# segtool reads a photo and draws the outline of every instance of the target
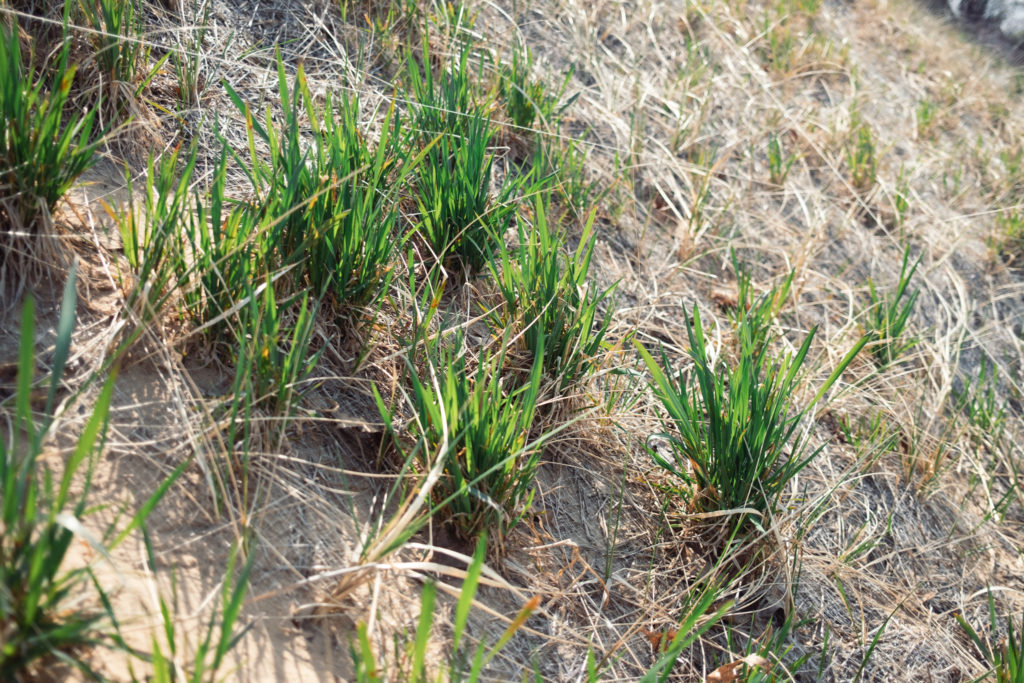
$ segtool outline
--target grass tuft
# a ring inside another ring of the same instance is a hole
[[[49,255],[58,251],[50,223],[50,213],[78,177],[96,162],[100,141],[92,139],[96,114],[96,108],[83,112],[69,106],[69,97],[77,66],[69,63],[70,40],[65,39],[55,58],[52,81],[36,75],[35,53],[30,50],[27,64],[23,63],[17,22],[13,20],[8,24],[0,22],[0,189],[0,216],[5,217],[10,231],[0,245],[0,281],[7,280],[7,268],[35,259],[50,261]]]
[[[485,530],[494,530],[500,539],[518,522],[529,508],[533,495],[532,481],[540,456],[540,441],[528,441],[540,388],[543,353],[538,356],[526,384],[516,386],[501,374],[506,354],[506,345],[497,351],[482,351],[474,372],[470,367],[467,345],[460,331],[449,348],[439,341],[425,343],[424,374],[416,370],[415,347],[408,360],[408,374],[414,418],[407,424],[415,443],[413,451],[424,471],[431,469],[434,457],[443,459],[443,475],[432,491],[435,508],[463,538],[471,538]],[[378,393],[378,405],[399,449],[403,450],[392,427],[394,416],[384,405]]]
[[[740,518],[761,527],[779,508],[779,501],[789,481],[812,461],[821,448],[806,453],[806,438],[797,433],[801,421],[843,372],[867,341],[863,337],[836,367],[810,404],[798,409],[790,402],[802,379],[801,372],[816,330],[812,329],[797,352],[777,359],[770,356],[767,343],[760,343],[757,319],[743,316],[737,331],[740,348],[738,361],[731,368],[721,360],[711,360],[698,309],[694,307],[693,322],[688,331],[693,366],[687,374],[681,370],[673,383],[661,367],[669,367],[669,360],[663,349],[661,366],[639,342],[638,349],[652,375],[651,389],[667,412],[675,432],[670,437],[671,459],[650,448],[651,456],[659,466],[688,485],[697,486],[691,506],[705,512],[728,510],[742,513]]]

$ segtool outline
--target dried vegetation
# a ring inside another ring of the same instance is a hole
[[[1,1],[0,278],[7,335],[0,336],[0,579],[0,677],[28,680],[49,666],[119,679],[568,680],[1021,680],[1024,591],[1021,388],[1024,376],[1024,80],[1018,54],[962,33],[931,8],[908,0],[851,4],[827,0],[533,1],[509,6],[388,0],[299,2],[90,0],[64,3]]]

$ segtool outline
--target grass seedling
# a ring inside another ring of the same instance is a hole
[[[49,233],[49,213],[78,177],[97,161],[98,140],[91,141],[96,109],[84,112],[66,106],[77,66],[68,64],[70,41],[66,39],[56,56],[52,83],[36,76],[34,53],[30,51],[28,64],[23,64],[17,22],[12,20],[10,24],[0,23],[0,184],[4,189],[0,196],[0,215],[5,216],[11,230],[0,247],[0,281],[5,280],[8,264],[13,264],[14,255],[19,253],[26,262],[34,256],[40,261],[54,261],[46,256],[56,251],[55,237]]]
[[[735,252],[731,252],[731,257],[737,280],[737,302],[732,314],[734,328],[742,334],[749,335],[756,350],[763,348],[771,339],[773,322],[780,312],[790,292],[795,272],[791,271],[788,277],[779,287],[773,288],[760,297],[754,298],[753,285],[749,269],[739,263]]]
[[[107,206],[107,210],[118,225],[126,258],[132,271],[130,278],[134,280],[126,288],[129,292],[127,303],[134,316],[137,325],[144,327],[159,318],[165,305],[178,289],[187,283],[190,267],[186,261],[181,238],[181,228],[190,210],[189,189],[196,160],[194,149],[179,172],[179,149],[155,162],[151,156],[148,161],[143,205],[140,209],[131,204],[126,212],[118,216]],[[125,172],[130,201],[134,202],[130,170]]]
[[[990,246],[994,246],[996,253],[1003,262],[1016,269],[1022,268],[1021,258],[1024,254],[1024,212],[1015,209],[999,214],[996,219],[997,234],[990,242]]]
[[[767,344],[757,346],[754,327],[748,321],[737,329],[740,345],[739,360],[732,368],[710,362],[699,312],[695,306],[692,326],[688,329],[692,367],[688,378],[681,370],[674,383],[661,368],[670,366],[668,357],[662,350],[662,366],[637,342],[637,347],[653,377],[652,389],[665,408],[677,433],[671,437],[672,451],[671,460],[650,448],[651,455],[658,465],[687,484],[697,484],[693,506],[702,511],[746,510],[740,520],[750,519],[757,526],[777,511],[779,500],[789,481],[818,454],[820,447],[805,455],[806,441],[798,432],[799,424],[844,371],[868,339],[863,337],[838,365],[809,404],[798,409],[789,403],[801,380],[801,370],[816,330],[812,329],[797,352],[777,360],[769,357]]]
[[[462,46],[457,61],[444,70],[436,82],[429,67],[420,68],[411,55],[407,59],[407,76],[411,89],[410,99],[414,100],[414,126],[426,152],[423,162],[418,165],[415,184],[418,213],[417,231],[429,245],[437,259],[442,261],[450,254],[456,254],[471,272],[479,270],[491,257],[501,237],[515,216],[515,201],[530,180],[530,175],[509,174],[495,198],[489,194],[494,157],[488,149],[496,131],[483,105],[475,103],[475,90],[470,80],[469,43]],[[429,66],[430,56],[429,47],[424,36],[423,59]]]
[[[920,262],[920,256],[911,266],[909,262],[909,247],[904,251],[899,279],[893,294],[886,296],[880,295],[869,278],[868,282],[871,305],[866,312],[866,332],[873,342],[868,348],[881,368],[887,367],[894,363],[898,357],[917,344],[916,337],[904,337],[908,320],[919,294],[919,290],[908,291],[909,284]]]
[[[965,377],[963,391],[954,391],[954,404],[958,410],[963,412],[972,426],[977,430],[977,436],[987,437],[992,444],[998,444],[1001,440],[1007,417],[1005,401],[1000,399],[998,388],[998,370],[996,365],[983,357],[977,378]]]
[[[978,650],[986,663],[990,668],[986,674],[973,680],[978,681],[992,677],[998,683],[1024,683],[1024,615],[1022,615],[1021,624],[1015,631],[1013,618],[1007,619],[1007,636],[997,645],[993,645],[990,639],[980,634],[960,615],[956,613],[955,618],[965,633]],[[991,590],[988,590],[988,605],[989,625],[991,638],[1001,631]]]
[[[935,102],[926,97],[920,100],[915,110],[915,117],[918,136],[926,136],[935,122],[937,113],[937,107]]]
[[[846,158],[853,188],[859,191],[864,191],[870,188],[875,182],[877,164],[874,134],[869,124],[861,120],[858,110],[854,109],[851,114],[850,138],[846,144]]]
[[[203,64],[202,53],[203,42],[209,27],[209,19],[212,3],[206,0],[198,0],[193,6],[192,26],[188,27],[179,37],[179,48],[171,53],[171,60],[178,85],[179,102],[183,110],[195,106],[201,101],[205,85],[212,79],[204,78],[202,71]]]
[[[95,50],[94,57],[103,75],[109,79],[108,87],[116,87],[117,83],[133,84],[136,78],[139,61],[149,51],[144,49],[143,42],[139,39],[140,27],[136,13],[135,0],[80,0],[79,7],[93,30],[92,36]]]
[[[612,288],[599,292],[586,281],[596,240],[592,233],[595,214],[591,212],[576,252],[570,255],[564,254],[565,236],[563,231],[552,232],[547,221],[548,206],[545,199],[539,196],[534,203],[534,225],[528,230],[519,222],[519,246],[513,250],[501,245],[499,257],[491,262],[490,268],[505,301],[505,307],[491,317],[495,329],[507,328],[516,319],[523,327],[523,339],[527,348],[542,361],[545,369],[556,381],[558,394],[584,380],[597,367],[599,353],[611,323],[612,307],[610,303]]]
[[[232,548],[220,591],[220,604],[213,609],[204,629],[199,629],[203,636],[196,642],[191,661],[185,666],[178,665],[189,643],[190,635],[187,631],[178,631],[170,608],[178,608],[177,582],[172,579],[172,601],[170,607],[162,596],[158,598],[163,627],[166,652],[155,635],[152,639],[152,652],[148,657],[152,668],[151,675],[140,679],[153,683],[174,683],[180,681],[191,683],[215,682],[228,654],[250,628],[236,630],[244,598],[247,591],[254,555],[251,551],[235,577],[241,543]],[[150,539],[146,536],[146,548],[150,567],[157,566]],[[132,681],[139,681],[132,672]]]
[[[531,131],[538,119],[546,127],[557,127],[560,114],[576,100],[575,95],[562,105],[558,105],[574,72],[574,66],[570,68],[557,94],[549,94],[545,84],[532,78],[533,66],[533,54],[528,48],[513,50],[512,64],[503,68],[499,83],[499,89],[505,104],[506,111],[512,123],[523,133]]]
[[[476,648],[467,647],[464,642],[470,609],[474,601],[482,573],[487,543],[485,534],[480,534],[472,560],[466,570],[455,609],[451,651],[447,662],[440,665],[434,675],[428,675],[426,650],[435,616],[436,585],[433,581],[425,584],[421,594],[420,615],[409,658],[409,669],[402,672],[400,678],[415,683],[422,683],[429,680],[465,681],[471,683],[481,680],[484,668],[502,650],[540,604],[539,596],[527,601],[512,620],[497,641],[488,647],[481,639]],[[371,647],[365,622],[357,626],[357,637],[349,644],[357,682],[382,681],[382,672]]]
[[[317,303],[310,304],[306,293],[279,302],[276,298],[274,283],[269,277],[261,286],[250,289],[245,299],[247,305],[240,311],[237,344],[237,365],[251,368],[253,380],[252,393],[248,398],[252,406],[267,405],[270,411],[287,419],[297,398],[302,395],[298,385],[309,376],[321,354],[308,352],[317,310]],[[278,423],[283,430],[285,423]]]
[[[392,256],[398,243],[393,233],[397,212],[395,193],[409,169],[423,157],[410,157],[397,168],[392,152],[405,146],[397,116],[392,108],[384,123],[382,137],[374,151],[369,148],[357,127],[359,101],[344,94],[336,100],[328,95],[325,111],[316,110],[300,64],[293,91],[289,93],[283,62],[277,54],[279,93],[285,117],[282,127],[274,127],[269,110],[262,125],[253,118],[247,104],[225,83],[229,96],[248,122],[250,158],[245,168],[258,198],[253,210],[261,226],[265,226],[269,265],[298,265],[297,277],[307,279],[316,295],[331,295],[340,306],[359,305],[374,301],[390,282]],[[312,130],[313,146],[306,145],[299,127],[301,113],[307,114]],[[269,164],[257,155],[254,136],[260,137],[270,148]]]
[[[44,384],[45,406],[41,422],[33,416],[35,398],[34,305],[30,297],[23,308],[16,392],[10,430],[0,441],[0,569],[0,680],[22,680],[43,657],[55,657],[93,677],[88,665],[75,656],[75,648],[106,644],[109,639],[115,646],[125,647],[117,632],[108,632],[117,625],[109,602],[88,566],[68,568],[64,561],[75,537],[87,541],[99,555],[109,559],[109,553],[143,522],[183,467],[162,483],[116,537],[112,526],[99,540],[86,531],[81,521],[96,509],[87,506],[95,461],[103,445],[116,372],[112,373],[103,387],[72,453],[63,462],[63,472],[52,470],[53,459],[43,457],[44,441],[55,420],[54,410],[61,377],[70,352],[72,331],[74,326],[75,272],[73,268],[66,284],[48,386]],[[68,605],[69,598],[89,590],[90,585],[96,586],[103,611],[90,611]],[[72,493],[72,485],[84,483],[79,491]]]
[[[183,227],[184,235],[182,253],[187,252],[195,276],[192,283],[182,291],[185,310],[208,339],[234,339],[231,332],[232,314],[241,308],[255,281],[261,280],[266,266],[266,254],[271,250],[266,240],[267,230],[261,228],[256,213],[246,206],[228,207],[225,192],[228,153],[225,149],[213,174],[213,181],[207,193],[194,194],[194,211],[189,213]]]
[[[540,456],[539,441],[528,442],[540,388],[543,348],[535,361],[527,383],[511,388],[501,375],[506,353],[505,345],[497,352],[483,351],[474,373],[468,366],[468,350],[459,332],[452,347],[448,350],[437,341],[432,349],[428,344],[425,355],[426,373],[421,379],[412,354],[408,360],[414,418],[409,424],[423,470],[429,470],[434,463],[427,460],[435,457],[444,459],[444,473],[432,491],[436,508],[442,510],[452,527],[464,538],[471,538],[484,530],[494,530],[499,539],[519,521],[530,505],[533,494],[532,481]],[[378,396],[378,404],[386,423],[391,426],[394,418]]]
[[[776,134],[772,134],[768,142],[768,146],[767,150],[768,154],[769,176],[771,184],[782,185],[798,158],[795,154],[787,154],[782,145],[780,137]]]

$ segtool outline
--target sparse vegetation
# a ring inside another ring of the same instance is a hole
[[[112,527],[98,540],[82,524],[95,510],[90,505],[90,483],[106,435],[109,410],[116,372],[111,373],[101,390],[69,458],[57,469],[43,457],[46,437],[55,420],[62,376],[69,357],[75,322],[75,273],[73,269],[65,288],[51,371],[43,382],[36,382],[35,307],[32,298],[26,299],[21,318],[16,387],[13,397],[13,425],[0,443],[0,490],[3,494],[0,518],[4,530],[0,540],[0,678],[17,681],[38,668],[40,661],[47,657],[61,661],[89,675],[94,675],[88,662],[79,657],[80,648],[104,645],[123,646],[109,599],[100,587],[90,566],[69,567],[65,564],[74,541],[88,543],[93,552],[108,557],[132,529],[139,527],[175,478],[166,479],[132,517],[120,532]],[[80,605],[79,593],[95,585],[103,608],[97,609]],[[75,491],[72,486],[84,477],[84,487]],[[36,408],[43,410],[41,418],[33,414]]]
[[[1005,637],[993,643],[993,641],[1001,631],[994,598],[991,589],[987,592],[988,604],[989,632],[980,634],[965,618],[957,613],[954,617],[991,669],[986,674],[993,676],[998,683],[1019,683],[1024,680],[1024,615],[1015,629],[1013,617],[1007,620],[1006,633]]]
[[[907,290],[920,262],[920,257],[911,265],[909,248],[904,251],[899,278],[893,291],[889,294],[879,294],[872,280],[868,281],[871,304],[866,313],[866,329],[873,342],[869,348],[879,365],[884,368],[892,364],[903,354],[917,344],[917,338],[906,334],[907,325],[915,303],[920,293],[920,289]]]
[[[0,679],[27,680],[44,671],[113,680],[206,681],[271,675],[365,680],[827,680],[923,679],[939,670],[970,679],[1020,680],[1021,538],[1021,282],[1024,103],[1013,90],[1017,72],[909,2],[842,6],[811,0],[689,3],[678,11],[640,0],[626,11],[605,2],[511,4],[351,0],[316,7],[272,0],[255,15],[203,0],[162,7],[149,0],[72,0],[59,7],[0,2],[0,308],[23,317],[0,336]]]

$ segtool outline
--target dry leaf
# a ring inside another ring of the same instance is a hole
[[[642,633],[650,642],[653,650],[655,654],[664,652],[667,647],[676,637],[677,633],[677,629],[666,629],[662,631],[655,631],[646,629],[642,629]]]
[[[707,676],[704,683],[729,683],[736,680],[740,677],[742,670],[744,664],[751,668],[758,667],[768,672],[771,663],[766,659],[756,654],[751,654],[741,659],[727,664],[718,668]]]

